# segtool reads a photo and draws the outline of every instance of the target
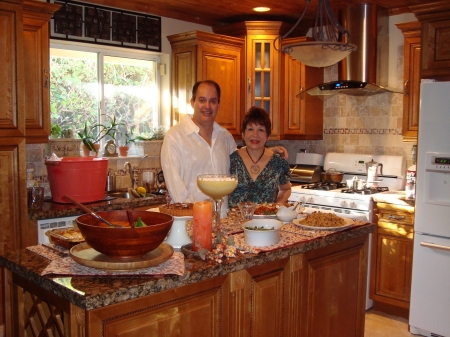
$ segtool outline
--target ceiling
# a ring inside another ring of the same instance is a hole
[[[294,24],[297,20],[306,4],[306,0],[224,0],[220,1],[210,0],[97,0],[86,0],[89,2],[110,7],[115,7],[133,11],[142,12],[195,23],[211,26],[219,26],[228,23],[251,20],[263,21],[267,20],[276,21],[283,21],[289,24]],[[350,5],[364,3],[375,4],[388,9],[390,15],[405,13],[410,12],[407,6],[418,4],[422,4],[424,0],[331,0],[332,7],[335,12]],[[318,0],[311,0],[307,13],[302,21],[302,25],[306,34],[307,27],[312,27],[318,3]],[[252,9],[258,6],[270,7],[272,11],[265,13],[255,13]]]

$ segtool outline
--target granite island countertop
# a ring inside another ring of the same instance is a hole
[[[115,198],[107,197],[103,200],[94,202],[86,203],[84,204],[96,212],[101,211],[105,211],[125,209],[134,209],[148,206],[149,208],[152,206],[164,204],[167,198],[163,195],[153,195],[148,197],[138,198]],[[77,206],[70,203],[65,204],[63,203],[57,203],[50,200],[45,200],[41,208],[28,210],[28,220],[52,219],[55,218],[73,216],[86,213]]]
[[[293,255],[324,247],[332,244],[341,242],[373,232],[375,228],[375,224],[366,224],[349,228],[323,237],[306,240],[295,245],[273,251],[256,254],[245,254],[229,259],[224,259],[222,263],[208,260],[204,261],[197,258],[185,258],[185,272],[183,276],[170,275],[160,276],[150,276],[122,277],[118,276],[98,277],[76,276],[68,277],[52,277],[39,275],[51,261],[26,249],[13,252],[9,252],[0,257],[0,265],[20,276],[86,310],[91,310],[170,289],[209,279],[269,262],[286,258]]]

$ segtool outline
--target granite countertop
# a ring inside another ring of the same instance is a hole
[[[223,259],[222,264],[211,260],[203,261],[197,258],[184,257],[185,271],[183,276],[170,275],[160,276],[132,276],[122,277],[118,276],[98,277],[83,276],[61,277],[52,277],[39,275],[51,261],[26,249],[7,253],[0,257],[0,265],[84,309],[90,310],[125,301],[208,279],[277,260],[332,244],[344,241],[370,233],[375,230],[375,224],[364,224],[359,226],[349,228],[329,235],[303,241],[291,246],[264,253],[239,255],[235,258]]]
[[[148,197],[138,198],[115,198],[107,197],[103,200],[84,204],[94,211],[105,211],[143,207],[163,204],[167,201],[164,195],[153,195]],[[29,210],[28,215],[29,220],[51,219],[55,218],[71,216],[83,214],[86,213],[77,206],[70,203],[65,204],[52,202],[51,200],[46,200],[41,208]]]
[[[377,193],[372,196],[374,201],[376,202],[380,202],[394,204],[404,206],[409,206],[414,207],[415,205],[415,200],[406,199],[406,192],[404,191],[385,191],[387,192]]]

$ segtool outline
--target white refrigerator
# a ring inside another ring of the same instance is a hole
[[[431,82],[421,84],[421,91],[418,138],[417,167],[416,200],[415,210],[413,264],[409,323],[411,333],[437,337],[443,336],[450,337],[450,82]]]

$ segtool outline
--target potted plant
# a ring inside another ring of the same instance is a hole
[[[131,143],[134,143],[136,139],[134,135],[134,129],[130,128],[126,125],[121,125],[123,126],[119,127],[119,131],[117,132],[116,137],[118,141],[119,147],[118,146],[120,156],[125,158],[128,154],[129,149],[131,145]]]
[[[89,151],[94,151],[98,156],[98,150],[100,146],[99,142],[103,139],[108,136],[115,141],[115,135],[118,130],[118,127],[124,123],[116,121],[116,116],[109,117],[107,115],[105,124],[96,124],[90,127],[86,121],[84,127],[78,134],[84,146],[85,156],[88,156]]]
[[[147,133],[143,133],[136,137],[135,143],[136,145],[136,151],[138,155],[143,155],[145,154],[149,156],[159,156],[161,149],[162,144],[166,131],[164,127],[160,126],[153,129]]]

